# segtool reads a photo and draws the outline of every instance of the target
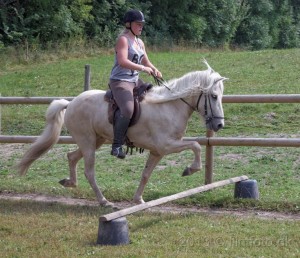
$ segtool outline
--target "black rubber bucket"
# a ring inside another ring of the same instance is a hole
[[[252,180],[248,179],[250,180],[246,180],[238,182],[235,185],[234,197],[237,198],[246,198],[259,199],[259,194],[257,181],[256,180]]]
[[[129,244],[129,230],[127,221],[125,217],[122,217],[117,219],[105,222],[103,221],[99,221],[99,225],[98,234],[97,244],[102,245],[124,245]]]

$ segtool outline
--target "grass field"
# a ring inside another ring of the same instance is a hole
[[[56,204],[35,203],[27,201],[8,201],[0,200],[0,257],[7,257],[85,257],[176,257],[180,258],[201,257],[299,257],[299,246],[300,242],[299,231],[300,221],[270,220],[229,216],[198,214],[179,214],[141,213],[127,217],[129,228],[129,234],[130,244],[123,246],[104,246],[96,245],[98,230],[98,217],[106,211],[96,207],[72,207]]]
[[[92,207],[68,207],[57,204],[0,201],[0,257],[214,257],[299,257],[299,221],[264,220],[253,218],[249,219],[226,216],[152,214],[140,213],[129,217],[130,225],[131,245],[115,248],[95,245],[99,216],[108,210]],[[260,200],[237,200],[233,198],[233,189],[232,185],[177,201],[177,205],[231,209],[246,209],[280,211],[299,214],[300,200],[300,152],[299,148],[219,147],[215,147],[214,180],[221,180],[240,175],[246,175],[259,183]],[[202,61],[204,57],[214,69],[231,80],[225,82],[225,94],[299,94],[300,48],[289,50],[273,50],[251,52],[185,51],[158,53],[149,53],[151,60],[163,73],[165,79],[179,77],[190,71],[206,69]],[[0,61],[0,92],[2,96],[76,96],[83,90],[84,64],[91,64],[92,76],[91,84],[93,89],[105,89],[113,60],[111,53],[103,53],[96,56],[85,58],[72,58],[15,65],[3,60]],[[0,144],[0,192],[27,193],[38,193],[56,196],[67,196],[94,200],[95,196],[83,175],[83,163],[79,161],[78,172],[79,186],[73,190],[64,188],[57,182],[68,176],[66,153],[75,149],[75,145],[57,145],[46,155],[33,164],[26,177],[18,177],[13,168],[17,161],[29,146],[25,144]],[[225,128],[216,136],[249,137],[300,137],[299,128],[300,104],[274,104],[224,104],[225,120]],[[107,198],[111,201],[131,200],[136,189],[148,153],[130,155],[124,160],[117,160],[109,155],[109,146],[105,146],[97,152],[96,162],[97,180]],[[154,172],[145,190],[144,200],[155,199],[202,185],[204,181],[204,172],[197,173],[190,177],[181,177],[182,171],[193,160],[191,151],[166,156]],[[2,135],[39,135],[44,126],[45,105],[1,105],[1,117]],[[187,136],[205,136],[205,128],[194,113],[187,129]],[[201,156],[205,163],[205,147]],[[143,75],[144,80],[151,79]],[[62,134],[68,135],[64,129]]]

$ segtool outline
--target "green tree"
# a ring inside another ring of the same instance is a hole
[[[222,46],[230,44],[232,39],[235,35],[236,31],[242,20],[244,20],[247,15],[248,7],[243,1],[235,0],[212,0],[210,1],[205,1],[204,14],[205,19],[207,24],[210,24],[205,31],[205,43],[210,46],[215,47]]]
[[[4,44],[17,44],[25,42],[38,42],[44,46],[47,42],[57,41],[61,41],[62,39],[78,35],[83,36],[85,23],[93,17],[89,13],[91,9],[91,0],[77,0],[73,1],[69,0],[58,0],[54,1],[48,0],[26,0],[22,1],[13,0],[1,3],[0,21],[1,27],[1,33]]]
[[[233,42],[240,46],[248,46],[254,49],[261,49],[269,47],[272,47],[272,38],[270,32],[269,18],[272,17],[273,11],[273,5],[270,0],[253,0],[249,1],[245,1],[246,5],[248,6],[248,10],[247,14],[238,27],[235,37]]]
[[[294,0],[249,0],[244,2],[249,6],[248,14],[244,20],[243,20],[238,28],[234,39],[234,43],[240,46],[248,46],[252,49],[277,48],[286,48],[299,46],[300,27],[299,18],[300,3]]]
[[[296,20],[295,22],[296,17],[293,12],[293,8],[290,4],[288,0],[284,0],[280,1],[273,0],[274,10],[274,14],[271,19],[272,21],[271,32],[273,36],[274,44],[274,48],[288,48],[297,47],[299,42],[299,32],[297,32],[297,25]]]
[[[123,27],[122,20],[124,14],[127,10],[135,8],[145,12],[146,24],[144,28],[143,39],[149,44],[160,46],[165,45],[170,46],[183,43],[199,47],[203,46],[218,47],[234,45],[253,49],[297,47],[300,43],[300,0],[192,0],[186,1],[168,0],[47,0],[0,0],[0,48],[11,45],[36,44],[46,47],[52,44],[77,39],[91,40],[97,42],[100,46],[109,47],[113,46],[116,37]]]
[[[105,0],[93,0],[92,5],[91,15],[93,16],[93,20],[89,20],[86,24],[85,28],[85,32],[88,39],[95,40],[99,45],[107,47],[111,47],[115,42],[117,36],[124,27],[124,25],[122,22],[125,12],[131,9],[138,9],[143,11],[146,15],[146,20],[148,19],[147,15],[150,4],[150,1],[140,1],[134,0],[130,1],[120,0],[115,0],[111,1]]]

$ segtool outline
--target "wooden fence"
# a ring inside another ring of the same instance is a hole
[[[213,180],[213,168],[214,146],[250,146],[273,147],[300,147],[300,138],[253,138],[231,137],[214,137],[213,131],[206,131],[206,137],[185,137],[184,140],[196,140],[202,145],[206,146],[205,178],[205,184],[210,184]],[[300,103],[300,94],[280,94],[276,95],[227,95],[223,96],[223,103]],[[49,104],[54,100],[63,98],[71,101],[74,97],[0,97],[0,104]],[[0,143],[33,143],[37,138],[37,136],[18,136],[0,135]],[[73,139],[69,136],[61,136],[58,143],[65,144],[74,144]]]

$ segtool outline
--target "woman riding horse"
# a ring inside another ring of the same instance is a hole
[[[149,155],[143,170],[140,182],[132,200],[136,203],[144,203],[142,196],[146,185],[155,167],[164,156],[172,153],[176,153],[186,150],[190,150],[195,154],[192,163],[183,171],[183,176],[190,175],[200,170],[202,166],[201,157],[201,147],[197,140],[186,140],[182,137],[185,135],[189,119],[194,111],[204,120],[207,129],[217,131],[224,127],[224,116],[222,104],[223,82],[226,78],[216,72],[205,62],[208,68],[204,71],[196,71],[188,73],[179,78],[165,82],[165,87],[153,86],[141,103],[141,112],[138,122],[128,129],[127,136],[134,146],[147,150]],[[48,108],[46,114],[46,125],[42,134],[33,145],[29,148],[20,161],[17,166],[20,173],[25,174],[33,162],[49,150],[58,142],[61,131],[64,124],[79,148],[67,154],[70,176],[60,181],[64,187],[77,187],[77,165],[80,159],[84,158],[84,173],[98,200],[100,205],[107,206],[114,206],[104,196],[97,183],[95,172],[96,150],[106,143],[112,143],[114,135],[112,126],[109,120],[109,104],[105,99],[106,92],[101,90],[90,90],[82,93],[71,101],[63,99],[53,101]]]
[[[146,53],[145,46],[142,40],[138,38],[141,34],[145,21],[143,13],[137,10],[129,10],[124,17],[125,29],[118,37],[115,47],[115,62],[111,72],[109,84],[111,90],[115,101],[120,110],[114,117],[114,139],[112,145],[111,155],[118,157],[116,158],[124,159],[126,155],[122,147],[127,130],[134,111],[133,89],[139,85],[137,84],[143,83],[139,79],[139,71],[162,78],[162,74],[157,69],[150,61]]]

